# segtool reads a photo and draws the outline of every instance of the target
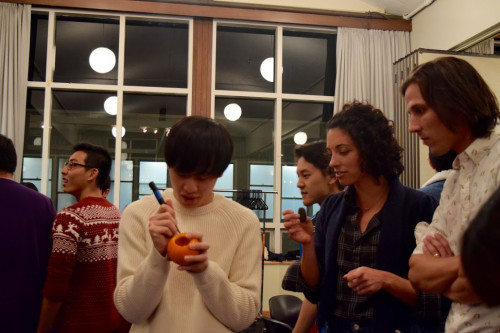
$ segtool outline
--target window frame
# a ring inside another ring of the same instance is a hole
[[[212,38],[212,59],[211,92],[211,118],[215,118],[215,100],[220,97],[265,99],[275,102],[274,133],[274,157],[273,161],[274,169],[274,181],[272,193],[267,195],[274,195],[273,214],[271,222],[265,222],[265,230],[270,232],[271,238],[269,241],[270,250],[276,253],[282,253],[282,233],[286,233],[286,229],[283,227],[281,202],[283,198],[281,182],[282,178],[282,148],[281,144],[282,134],[282,108],[284,102],[298,102],[335,103],[335,96],[326,96],[282,93],[282,75],[276,75],[276,68],[282,68],[283,64],[283,34],[284,30],[291,30],[309,32],[337,34],[337,28],[329,28],[307,27],[295,25],[275,24],[267,24],[244,21],[220,20],[214,20]],[[244,91],[222,90],[215,89],[217,42],[217,29],[219,25],[247,28],[266,29],[275,29],[275,92],[250,92]],[[264,227],[261,221],[261,229]]]
[[[32,8],[32,14],[48,14],[46,71],[46,78],[42,81],[27,81],[27,90],[35,88],[44,89],[43,124],[51,124],[53,91],[63,90],[70,91],[103,91],[116,94],[118,101],[116,120],[117,133],[115,143],[115,153],[112,157],[116,165],[121,165],[122,157],[121,152],[122,142],[121,129],[123,125],[123,98],[126,93],[174,95],[186,96],[186,115],[191,115],[193,59],[193,18],[185,17],[180,18],[171,16],[145,15],[115,12],[102,12],[82,10],[73,10],[54,8],[37,8]],[[55,35],[56,17],[61,15],[84,16],[109,19],[119,19],[119,42],[116,66],[118,70],[117,84],[96,84],[74,83],[53,82],[53,77],[55,62]],[[187,88],[152,87],[148,86],[128,86],[124,84],[125,29],[127,19],[178,22],[188,24],[188,63]],[[50,126],[44,126],[42,140],[41,193],[51,196],[48,192],[49,175],[53,172],[49,169],[50,149]],[[114,193],[112,201],[120,208],[120,181],[114,183]],[[121,168],[115,168],[112,178],[121,179]]]

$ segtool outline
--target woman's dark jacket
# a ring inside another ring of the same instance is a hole
[[[403,278],[408,279],[409,259],[416,245],[414,234],[415,225],[419,222],[424,221],[430,222],[437,204],[436,200],[426,194],[402,185],[397,178],[389,182],[390,189],[386,203],[378,216],[381,222],[381,230],[375,269],[391,272]],[[336,258],[338,237],[342,226],[346,221],[348,207],[346,193],[340,193],[326,198],[318,214],[315,229],[315,246],[320,273],[320,283],[318,287],[305,292],[306,297],[314,303],[318,303],[318,324],[329,320],[333,313],[338,275]],[[435,317],[439,318],[439,296],[419,293],[419,305],[413,309],[387,292],[382,290],[372,295],[374,307],[374,318],[371,325],[375,332],[387,332],[399,329],[407,329],[413,317],[427,316],[429,310]]]

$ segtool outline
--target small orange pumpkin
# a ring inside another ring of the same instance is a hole
[[[190,239],[186,237],[186,233],[180,233],[172,237],[168,243],[167,248],[167,252],[169,260],[170,259],[179,265],[184,265],[188,264],[184,260],[185,255],[195,255],[200,254],[200,251],[190,249],[189,246],[190,244],[199,242],[199,240],[195,238]]]

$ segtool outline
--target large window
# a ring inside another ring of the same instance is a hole
[[[107,198],[122,210],[130,203],[147,193],[144,185],[153,179],[164,188],[167,184],[167,175],[163,155],[163,148],[167,131],[174,123],[189,113],[190,84],[189,80],[190,64],[190,35],[192,20],[120,15],[94,14],[41,9],[33,11],[30,58],[23,174],[22,180],[35,182],[43,193],[49,194],[58,209],[74,203],[74,198],[62,191],[62,181],[60,173],[75,144],[84,141],[104,146],[113,157],[111,192]],[[102,63],[106,56],[110,57],[112,63],[108,66]],[[158,165],[163,165],[163,171],[158,170]],[[40,163],[35,172],[32,167]],[[97,50],[105,52],[97,56]]]
[[[193,19],[100,12],[65,11],[41,8],[33,8],[24,156],[23,180],[35,182],[42,192],[48,194],[60,209],[75,200],[62,191],[60,172],[66,160],[72,153],[72,146],[81,141],[98,144],[108,149],[113,158],[112,185],[108,199],[122,210],[131,202],[150,193],[147,184],[153,179],[159,187],[169,187],[168,172],[163,159],[165,138],[171,126],[185,115],[191,114],[193,53],[193,42],[207,43],[201,38],[193,38]],[[211,81],[211,116],[227,125],[235,144],[234,156],[230,166],[216,185],[216,190],[233,200],[237,190],[262,190],[267,209],[254,210],[266,231],[268,248],[277,254],[297,249],[295,242],[288,242],[281,215],[284,209],[296,209],[302,205],[300,193],[296,187],[294,148],[296,144],[326,138],[325,124],[332,114],[334,99],[336,30],[223,21],[213,23],[212,56],[212,76],[197,79]],[[91,67],[89,60],[96,58],[94,52],[98,47],[115,62],[108,68]],[[307,211],[312,215],[318,208],[314,206]]]
[[[326,138],[325,124],[333,114],[335,71],[335,54],[336,36],[335,31],[315,30],[283,26],[259,26],[239,23],[217,22],[214,29],[215,61],[214,73],[213,110],[214,117],[227,125],[236,143],[234,161],[235,189],[257,189],[266,192],[267,211],[255,210],[266,230],[266,244],[272,252],[283,253],[298,249],[296,242],[287,242],[288,236],[283,226],[281,212],[285,209],[296,209],[302,205],[300,192],[296,187],[297,180],[294,155],[294,148],[298,142],[303,143]],[[311,216],[318,210],[317,206],[308,209]]]

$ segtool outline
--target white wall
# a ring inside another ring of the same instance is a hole
[[[443,50],[453,50],[453,48],[463,42],[481,34],[485,31],[497,25],[500,30],[500,0],[436,0],[433,4],[423,10],[412,18],[411,46],[412,50],[420,48]]]
[[[303,293],[293,292],[282,289],[281,284],[284,276],[289,266],[290,262],[265,262],[264,267],[263,297],[262,308],[264,311],[269,310],[269,300],[272,296],[284,294],[288,294],[296,296],[301,299],[305,299]]]

